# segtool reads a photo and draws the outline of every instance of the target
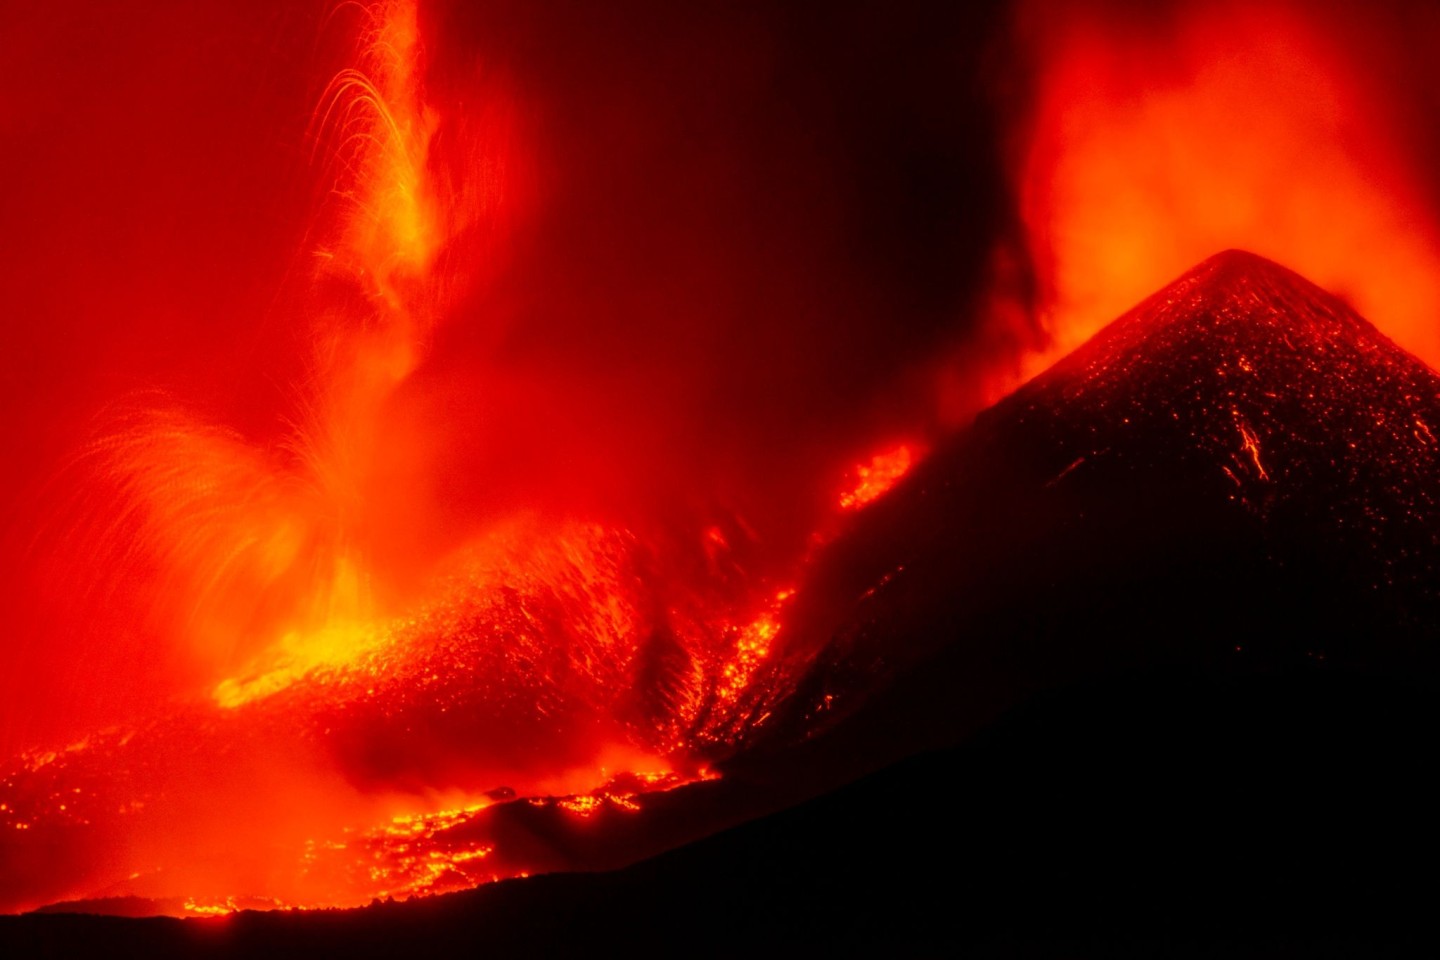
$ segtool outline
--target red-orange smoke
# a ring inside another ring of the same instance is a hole
[[[1016,13],[1022,48],[1036,65],[1036,101],[1019,162],[1020,200],[1040,280],[1044,324],[1054,336],[1054,347],[1033,369],[1073,347],[1148,293],[1218,249],[1245,248],[1286,264],[1350,301],[1396,341],[1434,366],[1440,362],[1440,235],[1437,231],[1433,168],[1405,125],[1413,103],[1435,94],[1436,76],[1404,76],[1395,65],[1436,43],[1440,22],[1424,10],[1280,2],[1135,5],[1025,2]]]
[[[381,612],[388,581],[380,552],[389,526],[415,521],[409,497],[387,486],[386,473],[408,455],[403,437],[387,435],[381,415],[391,395],[419,364],[445,310],[447,277],[437,280],[432,265],[447,241],[479,220],[499,221],[507,194],[508,130],[498,120],[466,148],[468,161],[491,161],[464,197],[446,196],[430,172],[429,151],[440,118],[424,99],[421,81],[424,63],[414,2],[336,5],[322,29],[354,36],[347,61],[322,91],[308,131],[317,198],[308,217],[307,245],[296,257],[294,275],[270,319],[301,344],[302,373],[273,424],[246,436],[187,396],[154,391],[113,401],[92,427],[92,435],[52,478],[34,553],[43,569],[42,586],[74,610],[73,628],[95,646],[110,644],[112,634],[139,630],[177,666],[180,686],[242,669],[257,670],[278,655],[287,663],[329,660],[347,655],[337,638],[357,636]],[[493,104],[477,116],[502,119],[507,107],[498,93],[486,90]]]
[[[13,234],[83,234],[135,289],[116,297],[53,250],[11,281],[83,345],[49,364],[81,396],[63,419],[34,384],[11,391],[7,430],[30,418],[54,449],[28,466],[33,486],[3,556],[18,640],[4,652],[7,681],[0,847],[7,865],[0,909],[110,889],[185,894],[201,913],[243,891],[322,905],[395,892],[379,875],[326,883],[310,875],[308,849],[429,804],[478,809],[487,793],[583,793],[563,810],[630,809],[634,793],[697,775],[703,763],[736,750],[796,680],[774,663],[789,640],[784,620],[813,530],[844,527],[833,497],[845,464],[865,457],[849,509],[873,501],[909,467],[910,447],[868,461],[900,417],[877,400],[922,344],[877,309],[899,290],[922,293],[923,331],[972,298],[978,269],[916,264],[873,238],[873,223],[929,217],[930,194],[891,204],[858,191],[832,149],[879,168],[882,188],[909,191],[887,156],[868,160],[870,131],[818,108],[830,94],[786,64],[794,56],[843,86],[847,46],[873,29],[859,18],[816,51],[798,11],[741,16],[637,2],[632,11],[381,2],[317,3],[289,27],[316,38],[295,72],[241,72],[238,113],[256,154],[283,158],[247,195],[266,218],[298,225],[209,261],[201,242],[248,229],[207,202],[143,194],[155,155],[129,166],[98,154],[107,134],[135,150],[194,153],[194,165],[168,171],[177,183],[233,184],[252,161],[164,119],[164,106],[238,102],[224,69],[173,51],[196,41],[265,64],[270,22],[247,34],[238,8],[168,23],[111,15],[94,26],[36,17],[5,62],[45,98],[15,169],[56,202],[0,221]],[[113,103],[83,57],[67,71],[44,56],[68,44],[103,49],[114,34],[140,53]],[[72,190],[100,210],[122,205],[134,233],[175,269],[153,265],[105,218],[60,216]],[[481,843],[435,865],[484,878],[523,868]],[[927,236],[987,248],[988,220],[925,221]],[[134,357],[116,349],[108,324],[175,311],[158,331],[136,321]],[[47,173],[46,120],[86,159]],[[231,317],[224,307],[252,274],[266,290]],[[172,292],[196,268],[208,279],[200,305]],[[167,230],[165,215],[205,217],[195,231]],[[867,272],[872,247],[895,261]],[[658,33],[632,34],[632,12]],[[987,159],[974,178],[1000,182]],[[92,341],[102,360],[75,362]],[[206,95],[176,96],[193,79]],[[407,886],[431,889],[424,869]],[[890,121],[873,103],[866,122]]]

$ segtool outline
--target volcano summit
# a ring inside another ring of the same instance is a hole
[[[1209,259],[1108,326],[1091,341],[982,415],[865,516],[802,595],[801,636],[828,638],[830,653],[813,658],[808,706],[875,686],[874,672],[903,672],[905,662],[941,648],[957,663],[945,682],[956,683],[938,727],[982,723],[1015,701],[1017,689],[1037,689],[1123,666],[1170,662],[1224,669],[1319,667],[1433,675],[1440,624],[1440,378],[1339,301],[1282,266],[1233,250]]]

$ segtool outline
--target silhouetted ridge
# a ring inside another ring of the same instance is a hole
[[[940,744],[983,725],[1032,693],[1138,665],[1178,662],[1223,670],[1304,668],[1433,671],[1440,611],[1440,378],[1340,301],[1289,270],[1253,254],[1229,250],[1208,259],[1104,328],[1083,346],[985,413],[859,519],[851,536],[833,552],[815,582],[802,587],[798,631],[828,646],[774,737],[813,736],[813,723],[871,695],[878,675],[900,676],[925,661],[890,702],[927,743]],[[881,734],[869,734],[877,755],[888,749]],[[902,724],[893,717],[865,729]]]
[[[1344,303],[1283,266],[1242,250],[1227,250],[1208,259],[1129,311],[1017,393],[1024,394],[1062,389],[1069,400],[1082,390],[1106,401],[1107,384],[1153,380],[1139,367],[1169,368],[1163,380],[1175,387],[1187,386],[1205,395],[1218,386],[1224,394],[1248,393],[1250,401],[1270,391],[1294,391],[1320,377],[1347,376],[1368,365],[1378,387],[1391,374],[1403,372],[1403,380],[1425,380],[1429,368],[1396,345]],[[1239,373],[1251,374],[1246,384],[1224,380]],[[1272,371],[1255,368],[1259,359],[1277,365]],[[1367,402],[1385,402],[1384,397],[1367,397]],[[1432,373],[1427,388],[1434,390]]]

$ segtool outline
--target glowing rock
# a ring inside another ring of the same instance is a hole
[[[1440,377],[1337,299],[1282,266],[1233,250],[1207,260],[1106,327],[1089,342],[982,415],[863,515],[813,583],[803,584],[794,635],[811,637],[811,668],[798,697],[771,726],[776,739],[814,737],[816,724],[835,723],[890,676],[897,684],[853,730],[892,728],[894,744],[868,742],[876,760],[965,736],[1037,693],[1123,670],[1167,663],[1219,670],[1362,669],[1435,677],[1440,629]],[[837,758],[860,749],[837,737]]]

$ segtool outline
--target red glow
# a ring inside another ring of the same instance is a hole
[[[1440,363],[1440,246],[1428,184],[1433,172],[1418,162],[1408,130],[1397,122],[1414,90],[1388,84],[1376,61],[1423,48],[1437,25],[1429,15],[1389,24],[1383,12],[1270,0],[1264,3],[1178,3],[1136,19],[1120,6],[1028,3],[1021,6],[1020,31],[1039,63],[1038,104],[1019,181],[1024,216],[1038,264],[1052,349],[1026,367],[1035,373],[1172,277],[1220,249],[1241,248],[1282,261],[1316,283],[1345,297],[1398,343],[1434,366]]]
[[[358,40],[304,126],[318,188],[277,314],[301,354],[300,374],[274,424],[242,429],[176,390],[140,392],[109,400],[49,481],[33,550],[43,559],[37,582],[48,603],[70,605],[82,655],[124,636],[158,661],[148,673],[117,658],[78,684],[104,706],[67,724],[41,699],[28,702],[73,740],[63,749],[24,750],[0,770],[0,823],[37,841],[10,845],[6,859],[28,878],[0,892],[0,909],[18,909],[70,897],[147,896],[183,915],[218,916],[244,908],[344,906],[451,890],[563,864],[512,852],[491,822],[496,796],[524,798],[587,821],[640,811],[644,795],[708,777],[706,760],[733,751],[793,678],[770,667],[785,639],[782,614],[795,589],[772,587],[766,568],[795,575],[800,561],[781,552],[754,569],[760,532],[735,512],[711,506],[668,520],[661,537],[640,538],[657,520],[628,502],[578,503],[554,495],[549,467],[517,466],[520,481],[539,487],[515,502],[504,455],[480,445],[484,482],[442,502],[435,484],[450,443],[449,403],[481,404],[514,375],[486,350],[468,358],[467,391],[424,395],[445,360],[434,348],[461,325],[490,339],[504,323],[465,302],[484,297],[509,238],[539,215],[512,95],[498,78],[466,85],[478,107],[426,99],[427,61],[414,2],[336,7],[324,27],[352,30]],[[527,445],[574,401],[525,386],[500,404]],[[872,499],[910,464],[908,447],[862,470],[861,502]],[[607,449],[604,469],[649,470],[654,459]],[[592,456],[563,434],[545,440],[564,455]]]
[[[790,109],[840,117],[814,135],[771,92],[791,72],[769,50],[794,24],[700,19],[650,48],[644,34],[535,29],[463,3],[174,3],[122,15],[34,15],[0,38],[0,87],[34,93],[0,100],[0,119],[23,144],[0,159],[17,189],[0,212],[12,253],[2,442],[22,455],[1,482],[9,504],[0,585],[12,640],[0,656],[0,911],[77,898],[141,896],[193,917],[251,908],[345,906],[436,893],[569,865],[513,843],[505,818],[523,805],[556,829],[607,830],[751,744],[826,638],[798,637],[789,619],[806,584],[808,547],[832,541],[921,461],[927,437],[917,350],[876,355],[898,337],[887,313],[912,264],[857,265],[846,228],[868,234],[884,203],[851,194],[852,171],[828,155],[849,130],[827,95]],[[1053,350],[1028,360],[1036,369],[1190,264],[1227,245],[1254,248],[1345,294],[1409,349],[1440,363],[1440,254],[1409,153],[1337,35],[1345,18],[1284,5],[1184,7],[1166,30],[1127,32],[1101,9],[1061,13],[1036,3],[1018,18],[1038,64],[1037,99],[1014,175]],[[965,329],[966,372],[943,385],[940,422],[969,417],[991,384],[1012,385],[1028,339],[1012,285],[1023,257],[999,247],[982,296],[938,295],[924,308]],[[1233,475],[1268,480],[1260,432],[1235,413]],[[667,90],[674,63],[701,55],[685,97]]]
[[[856,483],[854,488],[843,493],[838,501],[843,509],[859,509],[885,493],[908,472],[912,464],[912,452],[910,446],[902,444],[894,449],[875,455],[868,464],[857,465],[854,472]]]

